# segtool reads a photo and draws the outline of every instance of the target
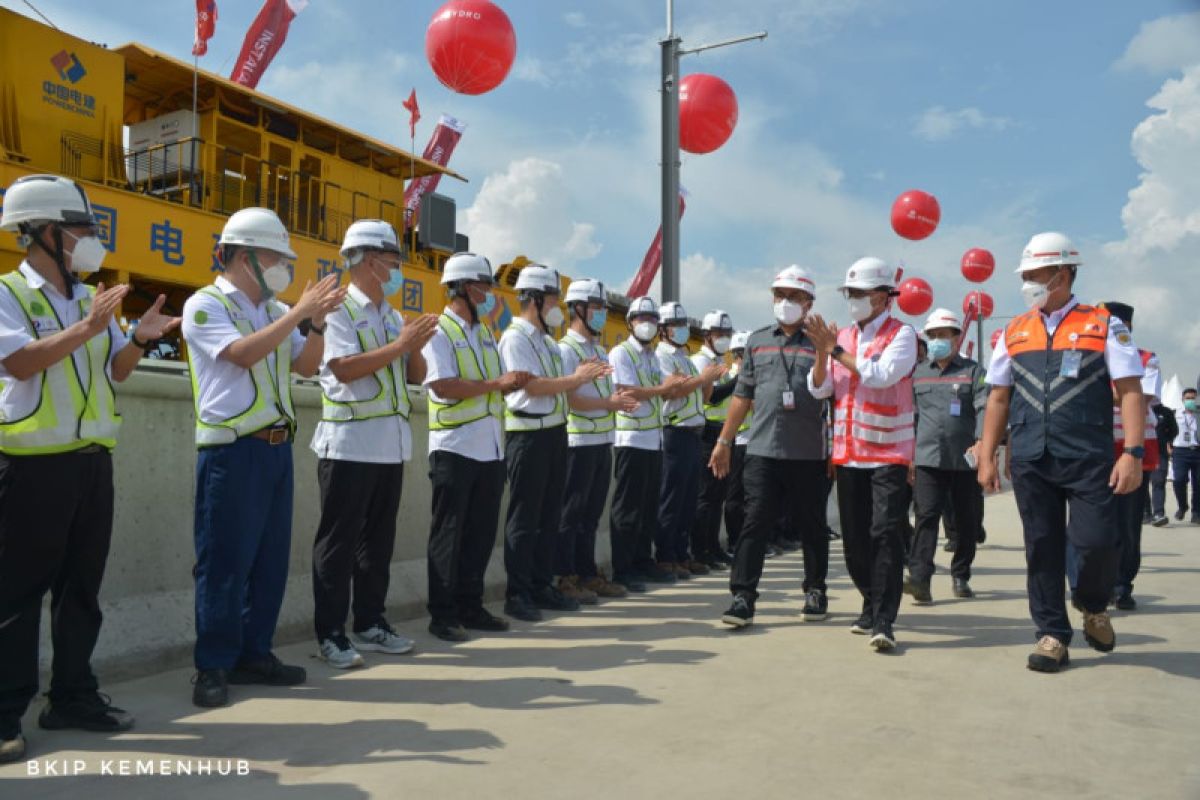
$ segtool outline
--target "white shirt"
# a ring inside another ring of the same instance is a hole
[[[690,370],[691,362],[685,348],[676,346],[670,343],[660,341],[656,353],[660,368],[664,375],[678,373],[687,378],[693,377]],[[691,397],[691,393],[681,397],[664,402],[663,411],[664,420],[668,418],[673,414],[683,409]],[[702,392],[697,410],[700,414],[680,423],[678,427],[698,427],[704,425]]]
[[[1152,354],[1144,368],[1144,373],[1142,379],[1142,386],[1143,394],[1158,402],[1161,398],[1161,389],[1162,385],[1160,363],[1157,355]]]
[[[406,462],[412,458],[412,437],[409,423],[398,415],[337,422],[321,420],[317,425],[310,447],[319,458],[360,462],[392,464]],[[336,359],[359,355],[362,351],[357,330],[344,304],[327,315],[323,358],[319,374],[322,389],[331,399],[343,402],[373,399],[381,388],[374,374],[366,375],[347,384],[339,382],[329,367],[329,362]],[[363,317],[358,323],[373,332],[376,342],[383,343],[398,335],[404,324],[400,315],[392,315],[392,309],[385,298],[378,307],[355,285],[351,283],[347,293],[363,310]],[[398,391],[403,391],[407,362],[406,356],[393,363]]]
[[[1111,378],[1115,380],[1130,377],[1144,378],[1144,372],[1139,353],[1129,334],[1129,330],[1119,318],[1112,316],[1110,320],[1104,353],[1105,363]],[[997,340],[987,373],[986,380],[989,385],[1008,387],[1013,385],[1012,372],[1012,362],[1007,350],[1005,336],[1001,335]],[[1073,295],[1063,307],[1049,313],[1041,312],[1048,335],[1052,336],[1068,312],[1079,303]]]
[[[501,421],[490,416],[450,429],[429,431],[428,452],[440,450],[452,452],[477,461],[492,461],[501,460],[503,456],[501,441]],[[453,346],[448,336],[439,327],[422,351],[427,367],[425,382],[426,388],[438,380],[460,377]],[[454,312],[449,306],[443,312],[459,324],[466,333],[468,343],[478,363],[482,366],[484,347],[496,347],[490,340],[486,344],[480,334],[481,322],[473,326]],[[430,390],[428,395],[437,402],[449,402]],[[501,359],[501,371],[506,370]]]
[[[40,375],[26,380],[15,380],[2,364],[4,360],[36,340],[29,331],[25,312],[13,293],[0,286],[0,417],[6,419],[20,419],[34,412],[40,400],[41,388]],[[55,314],[37,320],[43,335],[53,335],[83,319],[78,301],[86,296],[86,290],[80,285],[73,286],[72,296],[69,300],[24,260],[18,268],[32,289],[41,289]],[[129,341],[115,320],[110,321],[106,335],[111,337],[111,349],[106,370],[110,379],[112,364],[117,354]],[[70,354],[85,391],[90,379],[90,370],[85,347],[81,346]]]
[[[613,379],[617,386],[641,388],[637,375],[637,368],[640,364],[656,383],[661,383],[661,375],[657,359],[647,346],[631,336],[627,341],[637,355],[636,363],[623,345],[615,346],[610,353],[610,362],[614,370]],[[615,436],[615,447],[631,447],[648,450],[660,450],[662,438],[661,426],[650,430],[627,431],[617,430]],[[633,411],[633,416],[645,415],[649,413],[649,401],[644,401]]]
[[[1194,413],[1181,408],[1177,413],[1177,418],[1179,433],[1172,443],[1172,447],[1182,447],[1187,448],[1196,447],[1199,443],[1197,437],[1198,432],[1197,420]]]
[[[603,433],[569,433],[568,438],[569,447],[612,444],[616,438],[613,430]],[[585,353],[608,364],[608,357],[603,347],[591,339],[585,337],[572,329],[568,329],[566,336],[579,343]],[[558,345],[562,361],[564,374],[573,374],[581,362],[574,349],[561,340]],[[595,399],[603,398],[594,381],[588,381],[574,392],[577,396]]]
[[[183,315],[182,332],[189,349],[198,390],[197,402],[202,422],[218,424],[247,410],[255,400],[254,384],[249,370],[238,366],[230,360],[220,357],[229,345],[243,338],[225,306],[217,299],[203,292],[196,292],[185,302]],[[271,323],[266,302],[255,304],[224,275],[216,277],[215,286],[233,302],[256,332]],[[296,359],[305,346],[305,337],[294,329],[291,333],[292,360]],[[267,368],[274,374],[275,356],[273,350],[267,357]],[[285,310],[289,307],[280,303]]]
[[[545,366],[552,364],[552,356],[545,340],[545,335],[531,323],[522,317],[516,317],[502,335],[498,344],[500,354],[507,371],[523,371],[539,377],[550,377]],[[556,400],[555,395],[531,396],[523,388],[509,393],[504,398],[508,408],[514,411],[522,411],[530,414],[547,415],[554,411]]]

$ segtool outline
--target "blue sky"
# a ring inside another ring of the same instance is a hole
[[[768,40],[685,58],[683,72],[710,71],[728,80],[739,96],[741,121],[729,144],[712,155],[685,156],[681,179],[691,193],[682,231],[683,299],[694,317],[718,303],[731,309],[740,328],[765,324],[770,316],[764,281],[779,267],[798,262],[817,276],[821,311],[846,316],[833,287],[854,258],[868,253],[899,261],[934,285],[936,304],[957,308],[968,285],[957,274],[957,259],[968,246],[989,247],[1001,264],[989,286],[1001,315],[1018,312],[1019,295],[1011,271],[1028,236],[1049,228],[1074,236],[1088,262],[1079,291],[1087,300],[1131,298],[1147,317],[1146,344],[1171,357],[1166,371],[1197,372],[1200,329],[1170,287],[1189,284],[1180,270],[1200,260],[1200,191],[1193,180],[1180,185],[1174,163],[1194,173],[1200,134],[1187,123],[1200,77],[1169,94],[1171,109],[1147,109],[1148,102],[1200,60],[1200,3],[1171,0],[982,3],[947,0],[677,0],[677,28],[686,46],[767,28]],[[480,97],[459,96],[439,86],[424,58],[424,29],[439,3],[432,0],[311,0],[259,89],[376,136],[407,147],[403,97],[415,86],[424,115],[416,137],[421,148],[440,112],[454,114],[469,125],[452,163],[471,183],[443,182],[441,190],[453,196],[475,247],[498,261],[523,253],[574,274],[601,277],[621,289],[635,269],[658,223],[658,40],[665,30],[664,3],[657,0],[500,0],[518,32],[518,64],[501,88]],[[193,27],[192,2],[46,2],[36,3],[61,26],[83,37],[115,44],[133,39],[188,59]],[[893,197],[906,188],[925,188],[942,201],[943,227],[924,242],[906,242],[890,232],[887,213]],[[219,0],[220,20],[203,67],[227,75],[259,2]],[[1161,116],[1139,140],[1134,131],[1157,113]],[[28,14],[20,0],[0,0],[0,4]],[[1178,223],[1164,234],[1163,213]],[[1140,206],[1129,194],[1144,187]]]

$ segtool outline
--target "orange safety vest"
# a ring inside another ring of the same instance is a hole
[[[908,465],[912,463],[915,447],[913,396],[911,373],[896,384],[885,388],[873,388],[862,386],[860,377],[833,360],[832,371],[835,401],[832,462],[840,465],[856,462]],[[892,317],[888,317],[864,353],[868,359],[879,357],[905,325]],[[839,331],[838,342],[848,353],[857,354],[859,326],[851,325]]]
[[[1160,455],[1156,429],[1157,419],[1153,410],[1148,407],[1144,427],[1144,439],[1145,453],[1143,461],[1143,471],[1153,471],[1159,466]],[[1115,405],[1113,411],[1114,447],[1115,456],[1119,457],[1124,449],[1124,430],[1120,407]],[[1139,349],[1142,365],[1144,370],[1154,356],[1152,352]]]

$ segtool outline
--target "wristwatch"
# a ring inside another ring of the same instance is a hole
[[[156,341],[152,339],[144,342],[138,340],[136,329],[130,333],[130,342],[136,347],[146,352]]]
[[[842,354],[846,352],[844,347],[838,344],[831,350],[831,356],[836,359]]]
[[[1145,450],[1144,446],[1133,446],[1131,447],[1125,447],[1123,452],[1132,456],[1140,460],[1145,458]]]
[[[724,438],[718,437],[715,444],[731,448],[733,447],[733,442],[729,440]]]
[[[302,335],[306,336],[311,332],[321,335],[325,334],[326,326],[318,326],[312,323],[310,319],[304,319],[297,326]]]

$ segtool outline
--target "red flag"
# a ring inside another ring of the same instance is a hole
[[[423,153],[423,158],[443,166],[447,164],[465,128],[465,123],[447,115],[442,115]],[[424,193],[434,190],[440,181],[441,173],[435,173],[411,181],[404,194],[405,208],[405,229],[411,228],[417,222],[420,200]]]
[[[196,32],[192,50],[192,54],[198,57],[207,54],[208,40],[214,35],[217,18],[217,6],[215,0],[196,0]]]
[[[628,297],[634,298],[646,295],[649,291],[652,282],[662,263],[662,229],[661,224],[637,272],[626,293]],[[686,205],[686,193],[681,186],[679,201],[679,217],[682,218]]]
[[[409,122],[410,128],[410,139],[415,137],[415,126],[421,117],[415,89],[412,90],[408,99],[402,103],[403,107],[410,112],[410,118]]]
[[[232,81],[252,88],[256,87],[263,74],[284,43],[291,21],[308,5],[308,0],[265,0],[264,5],[248,31],[236,64],[230,76]]]

